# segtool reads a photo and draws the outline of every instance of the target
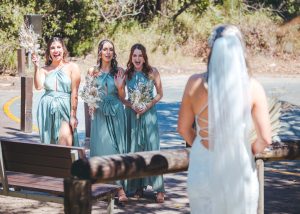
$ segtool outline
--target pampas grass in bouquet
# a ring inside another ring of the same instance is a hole
[[[39,54],[40,50],[40,46],[38,42],[40,36],[38,35],[40,34],[35,33],[33,29],[33,25],[29,25],[28,22],[24,22],[21,26],[19,30],[19,40],[21,48],[24,48],[25,50],[28,54],[28,60],[29,70],[31,70],[31,54]]]

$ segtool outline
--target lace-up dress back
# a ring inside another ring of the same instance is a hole
[[[247,200],[246,206],[240,206],[238,201],[232,204],[223,203],[213,199],[216,199],[218,194],[223,194],[223,197],[230,197],[230,192],[222,192],[225,190],[220,190],[220,192],[214,192],[213,190],[210,176],[214,176],[209,169],[210,164],[211,152],[205,145],[209,145],[208,128],[209,126],[207,117],[208,111],[208,106],[206,103],[201,109],[199,113],[195,116],[196,126],[196,131],[197,135],[194,141],[191,149],[189,166],[188,171],[187,188],[191,211],[192,214],[231,214],[243,214],[241,213],[253,214],[257,213],[258,183],[256,171],[253,167],[254,162],[252,160],[252,167],[246,164],[245,168],[248,168],[248,178],[243,187],[246,189],[245,194]],[[239,172],[237,172],[234,176],[238,176]],[[220,182],[222,182],[222,178],[220,178]],[[248,154],[244,153],[246,157]]]

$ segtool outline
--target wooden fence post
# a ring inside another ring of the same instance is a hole
[[[21,131],[27,132],[28,133],[32,132],[32,109],[33,89],[33,78],[31,77],[27,77],[23,76],[22,78],[21,76]]]
[[[92,206],[91,187],[91,182],[88,180],[82,180],[71,178],[65,178],[64,181],[64,210],[65,214],[90,214],[92,210]]]
[[[259,193],[258,210],[258,214],[264,214],[264,161],[262,159],[258,159],[257,161],[256,159],[256,166],[258,174],[259,188]]]
[[[90,138],[91,124],[91,118],[89,114],[89,109],[87,103],[84,103],[85,120],[85,124],[86,136],[85,134],[86,138]]]
[[[25,54],[25,49],[23,48],[17,50],[18,67],[18,74],[19,76],[23,76],[25,73],[25,61],[26,63]]]

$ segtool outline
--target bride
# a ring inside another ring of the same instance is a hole
[[[187,143],[192,145],[188,173],[188,194],[192,213],[237,214],[257,213],[258,201],[258,180],[254,160],[254,155],[264,150],[271,142],[270,124],[266,96],[263,88],[248,72],[244,49],[244,45],[241,33],[238,28],[232,25],[221,25],[214,29],[210,38],[211,52],[209,56],[207,73],[203,75],[199,74],[193,75],[187,82],[179,113],[178,130]],[[249,132],[252,126],[253,121],[258,138],[253,142],[249,142]],[[193,121],[196,121],[196,130],[193,129]]]

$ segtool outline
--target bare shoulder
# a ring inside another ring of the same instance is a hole
[[[186,95],[190,96],[191,97],[200,93],[201,85],[201,84],[203,80],[203,76],[200,74],[192,74],[194,75],[190,76],[187,82],[185,87],[185,91]]]
[[[79,70],[79,67],[76,63],[72,62],[68,62],[67,65],[69,68],[69,69],[74,70]]]
[[[263,87],[259,81],[255,80],[257,79],[251,78],[250,81],[250,87],[252,100],[254,104],[259,103],[260,103],[265,100],[266,100],[266,96],[265,91]]]
[[[194,86],[200,86],[203,80],[204,79],[203,74],[193,74],[193,75],[189,77],[187,84]]]
[[[68,65],[72,76],[75,77],[80,76],[80,71],[79,67],[76,63],[72,62],[69,62]]]
[[[42,67],[41,66],[40,71],[42,71],[43,73],[47,73],[49,69],[49,66],[46,65]]]
[[[251,78],[250,80],[250,84],[251,92],[254,93],[264,92],[264,89],[260,82],[258,81],[254,78]]]
[[[151,73],[154,77],[159,75],[159,72],[157,68],[155,67],[151,67]]]
[[[160,75],[157,69],[158,68],[152,67],[151,68],[151,69],[149,73],[149,78],[153,80],[157,80],[160,79]]]

